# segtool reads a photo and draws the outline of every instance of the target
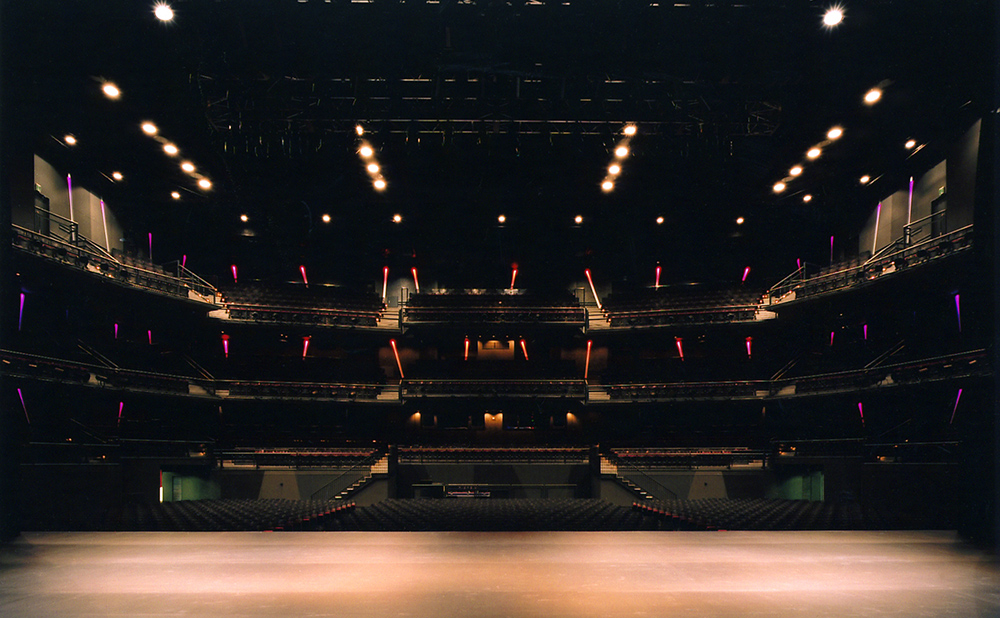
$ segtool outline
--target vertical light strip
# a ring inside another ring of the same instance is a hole
[[[412,267],[411,270],[415,285],[415,290],[418,295],[420,291],[419,286],[418,276],[416,267]]]
[[[405,376],[401,364],[401,362],[397,347],[396,341],[393,338],[390,342],[400,374],[401,381]]]
[[[520,339],[520,345],[524,355],[526,361],[528,361],[529,360],[527,351],[526,346],[526,342],[524,339]]]
[[[950,419],[949,424],[953,423],[956,411],[963,392],[963,388],[959,388],[956,399],[954,405],[952,414]],[[23,399],[22,402],[23,404]]]
[[[100,200],[102,217],[102,221],[104,230],[106,250],[110,253],[109,237],[106,219],[105,204],[104,199]]]
[[[27,412],[25,403],[23,395],[21,388],[17,388],[18,393],[24,414],[29,425],[31,424],[30,418]],[[956,404],[957,406],[957,401]]]
[[[590,285],[596,303],[599,310],[603,310],[601,303],[597,294],[596,289],[592,280],[591,273],[589,269],[585,269],[585,274]]]
[[[877,207],[875,227],[873,237],[873,243],[871,255],[874,256],[876,252],[877,244],[877,239],[879,224],[880,217],[880,213],[882,205],[880,201]],[[832,254],[832,248],[831,250],[831,256]]]
[[[19,314],[18,327],[18,331],[21,331],[22,327],[23,320],[23,316],[25,301],[25,293],[20,293]]]
[[[830,237],[830,247],[829,254],[830,256],[829,261],[831,265],[833,264],[834,254],[834,237],[832,234]]]
[[[752,337],[748,336],[745,340],[748,358],[752,358],[751,348],[752,344]]]
[[[909,180],[908,206],[907,225],[910,225],[911,221],[912,213],[912,207],[914,184],[914,178],[911,176]]]
[[[660,287],[661,267],[662,266],[656,265],[655,276],[654,289],[658,289]]]
[[[308,282],[306,274],[306,270],[304,265],[300,265],[300,272],[302,276],[305,285],[308,287]]]
[[[512,291],[514,290],[515,282],[518,270],[516,269],[518,268],[513,268],[512,271],[512,276],[511,280],[510,289]]]
[[[962,330],[961,312],[960,305],[960,294],[956,293],[954,296],[955,306],[958,326],[958,330],[961,334]]]
[[[862,402],[858,402],[858,408],[860,417],[862,424],[863,426],[864,424],[864,420],[863,407]]]
[[[67,174],[67,181],[69,197],[69,219],[74,222],[74,212],[73,201],[72,186],[71,175]]]
[[[681,360],[683,361],[684,357],[682,343],[682,338],[675,336],[675,345],[678,351]]]
[[[464,344],[464,361],[468,361],[470,345],[470,341],[468,337],[465,337]]]
[[[586,354],[585,367],[584,380],[587,381],[589,374],[589,367],[591,355],[592,345],[592,340],[588,340],[587,345],[587,350]]]
[[[148,234],[148,241],[149,249],[148,258],[150,263],[154,262],[153,261],[152,246],[152,234],[150,231]]]
[[[304,359],[306,358],[311,338],[312,337],[307,335],[302,337],[303,341],[303,347],[302,358]]]
[[[748,276],[751,269],[749,266],[746,266],[743,273],[741,281],[741,283],[745,282]]]
[[[383,305],[386,301],[387,291],[387,284],[389,269],[387,265],[383,269],[383,282],[382,295],[382,299]]]

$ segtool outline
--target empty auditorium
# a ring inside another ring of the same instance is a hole
[[[1000,616],[1000,484],[998,142],[1000,103],[1000,6],[988,0],[687,0],[59,0],[0,4],[0,615],[29,617],[240,616],[580,618],[617,616],[974,618]]]

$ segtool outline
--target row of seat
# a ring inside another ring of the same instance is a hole
[[[659,519],[669,520],[679,525],[690,525],[697,529],[716,530],[845,530],[872,529],[876,527],[897,527],[884,520],[876,522],[866,519],[861,506],[856,502],[833,502],[756,498],[735,499],[721,498],[686,500],[677,499],[636,503],[634,508]]]
[[[587,463],[589,459],[589,448],[551,447],[448,447],[404,446],[398,448],[397,455],[399,464],[431,463]]]

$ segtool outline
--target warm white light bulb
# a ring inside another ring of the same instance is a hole
[[[102,90],[107,97],[112,99],[116,99],[120,97],[120,91],[118,87],[112,83],[108,82],[103,85]]]
[[[171,156],[175,156],[180,152],[177,146],[171,143],[167,143],[162,147],[165,153]]]
[[[773,191],[776,193],[780,193],[784,191],[785,191],[786,187],[785,183],[782,182],[778,182],[773,185]]]
[[[158,131],[156,125],[150,122],[145,122],[141,124],[142,131],[148,135],[155,135]]]
[[[162,2],[156,4],[154,7],[154,14],[157,19],[165,22],[172,21],[174,17],[174,13],[172,9],[168,4]]]
[[[198,182],[199,187],[206,190],[211,188],[213,186],[212,185],[211,181],[206,178],[201,178]]]

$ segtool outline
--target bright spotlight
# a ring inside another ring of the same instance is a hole
[[[77,144],[78,142],[74,135],[68,134],[64,136],[64,142],[67,144],[72,146]]]
[[[116,99],[120,97],[120,90],[114,83],[108,82],[103,85],[102,90],[107,97],[112,99]]]
[[[582,224],[583,220],[583,217],[580,215],[578,215],[574,217],[574,221],[577,225]]]
[[[828,139],[833,140],[839,139],[843,134],[843,129],[840,127],[833,127],[828,131],[827,136]]]
[[[877,88],[873,88],[866,93],[863,100],[866,104],[871,105],[877,102],[881,99],[882,94],[881,90]]]
[[[241,214],[240,216],[240,220],[245,223],[247,223],[249,219],[248,215],[246,214]]]
[[[745,219],[741,216],[742,217],[738,217],[736,220],[737,225],[742,225],[745,221]]]
[[[324,223],[330,223],[331,221],[331,216],[328,214],[323,214],[321,218]]]
[[[374,187],[378,190],[380,191],[385,189],[386,187],[386,182],[382,179],[376,179],[374,182]]]
[[[862,184],[867,184],[869,183],[871,179],[869,175],[863,175],[858,181]]]
[[[913,149],[916,145],[916,141],[912,139],[910,139],[905,142],[904,147],[909,150],[909,149]]]
[[[367,167],[367,171],[370,173],[374,174],[379,172],[380,168],[378,164],[374,163],[370,163]]]
[[[177,146],[171,143],[167,143],[162,147],[165,153],[171,156],[175,156],[180,152]]]
[[[498,222],[502,224],[505,223],[506,219],[505,215],[501,214],[498,217]]]
[[[627,136],[632,136],[636,134],[637,129],[635,125],[626,125],[623,130],[623,133]]]
[[[121,172],[117,171],[113,171],[115,172],[112,172],[112,177],[115,181],[119,181],[123,180],[123,176]]]
[[[614,183],[613,182],[609,180],[605,180],[601,185],[602,190],[606,192],[608,192],[612,191],[614,187]]]
[[[141,126],[144,133],[151,136],[157,134],[158,130],[157,126],[150,122],[144,122]]]
[[[170,5],[164,2],[158,2],[154,7],[154,14],[156,18],[164,22],[172,21],[174,17],[174,13]]]
[[[619,174],[621,170],[620,166],[616,164],[611,164],[608,169],[608,173],[611,175],[615,175]]]
[[[629,150],[627,146],[621,145],[616,148],[614,152],[615,156],[619,158],[624,158],[629,154]]]
[[[206,178],[203,178],[198,181],[198,186],[205,190],[211,189],[212,185],[211,181]]]
[[[392,219],[394,223],[401,223],[403,217],[399,214],[395,214]]]
[[[804,203],[808,203],[812,201],[812,195],[808,194],[805,194],[802,199]]]
[[[844,17],[843,9],[835,6],[827,10],[823,17],[823,24],[827,27],[833,27],[838,25],[843,21]]]
[[[800,166],[796,165],[789,170],[789,174],[792,176],[797,176],[801,174],[803,170],[804,169]]]
[[[180,166],[182,170],[188,173],[194,172],[196,168],[190,161],[182,162]]]
[[[810,159],[814,159],[818,158],[821,154],[821,148],[815,147],[806,152],[806,156]]]
[[[364,129],[359,123],[355,128],[356,133],[359,137],[364,135]]]
[[[773,191],[776,193],[780,193],[786,190],[786,186],[784,182],[778,182],[773,185]]]
[[[658,225],[662,225],[664,222],[664,217],[662,216],[658,216],[655,221]]]
[[[172,199],[178,200],[181,198],[181,194],[177,191],[172,191],[170,195]]]
[[[373,150],[369,145],[365,145],[360,148],[359,153],[362,157],[367,158],[373,156]]]

